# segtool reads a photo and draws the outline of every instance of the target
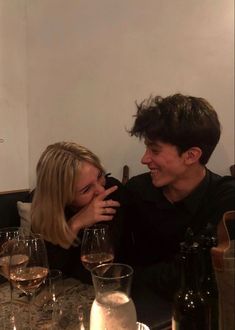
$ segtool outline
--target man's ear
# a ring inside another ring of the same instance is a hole
[[[199,160],[202,154],[202,150],[198,147],[191,147],[190,149],[186,150],[184,154],[185,154],[185,160],[186,164],[190,164],[189,165],[194,163],[199,162]]]

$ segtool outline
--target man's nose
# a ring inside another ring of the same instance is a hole
[[[141,159],[141,163],[143,164],[147,164],[151,161],[150,156],[148,151],[147,149]]]

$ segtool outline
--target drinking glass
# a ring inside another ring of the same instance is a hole
[[[54,306],[53,313],[53,325],[52,329],[54,330],[73,329],[85,330],[85,327],[81,328],[83,324],[80,320],[80,305],[77,306],[74,302],[68,301],[64,296],[60,296],[57,300]]]
[[[40,235],[35,235],[31,234],[33,235],[19,237],[14,243],[12,250],[9,269],[9,278],[13,286],[17,288],[23,292],[27,296],[28,300],[29,308],[29,328],[32,329],[31,316],[31,301],[33,296],[36,291],[42,284],[45,280],[48,273],[48,263],[46,249],[44,242]],[[19,259],[22,261],[20,263],[16,263],[14,259]]]
[[[111,239],[111,235],[109,226],[105,224],[98,224],[84,229],[83,237],[81,247],[81,260],[85,268],[90,271],[96,266],[103,263],[108,263],[113,261],[114,257],[114,253],[112,244]]]
[[[45,312],[51,312],[53,311],[53,307],[57,300],[59,296],[62,296],[64,291],[62,272],[60,270],[56,269],[50,269],[45,280],[45,282],[36,297],[34,303],[39,307]]]
[[[18,316],[19,315],[19,311],[12,308],[13,309],[9,310],[10,305],[8,306],[4,304],[0,304],[0,329],[3,330],[21,330],[22,328],[22,324]]]
[[[112,263],[110,264],[103,264],[93,268],[91,272],[92,276],[92,279],[95,291],[95,299],[92,305],[90,316],[90,330],[104,329],[109,330],[117,329],[122,330],[136,330],[137,325],[136,312],[134,304],[130,296],[131,283],[133,274],[133,270],[131,266],[124,264]]]
[[[137,326],[136,330],[150,330],[150,329],[147,325],[143,323],[137,322]]]

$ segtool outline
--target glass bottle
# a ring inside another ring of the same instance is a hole
[[[200,238],[200,242],[202,253],[202,270],[201,289],[203,293],[204,293],[209,304],[211,330],[218,330],[218,292],[216,280],[213,268],[211,256],[211,248],[217,245],[217,241],[215,237],[211,235],[211,231],[208,226],[204,234]]]
[[[200,290],[200,256],[199,252],[200,250],[198,242],[192,242],[192,236],[189,236],[185,242],[181,243],[181,254],[180,258],[181,274],[181,279],[180,288],[176,294],[174,300],[173,307],[172,330],[210,330],[209,323],[209,307],[206,298]]]

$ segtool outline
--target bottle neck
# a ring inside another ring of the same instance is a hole
[[[200,289],[199,268],[199,262],[198,253],[186,253],[188,254],[184,254],[181,258],[181,290],[190,290],[196,292],[198,292]]]
[[[215,237],[207,234],[202,236],[200,244],[201,245],[202,255],[202,272],[204,276],[206,276],[204,275],[210,276],[214,274],[214,272],[212,264],[211,252],[211,248],[217,245],[217,242]]]
[[[210,249],[208,248],[203,248],[203,256],[202,254],[203,260],[203,264],[204,274],[211,275],[213,272],[212,262],[211,258]]]
[[[206,247],[205,246],[202,250],[202,279],[201,288],[207,295],[211,295],[216,296],[218,295],[217,289],[217,285],[215,277],[214,269],[213,268],[211,255],[210,250],[210,248]]]

